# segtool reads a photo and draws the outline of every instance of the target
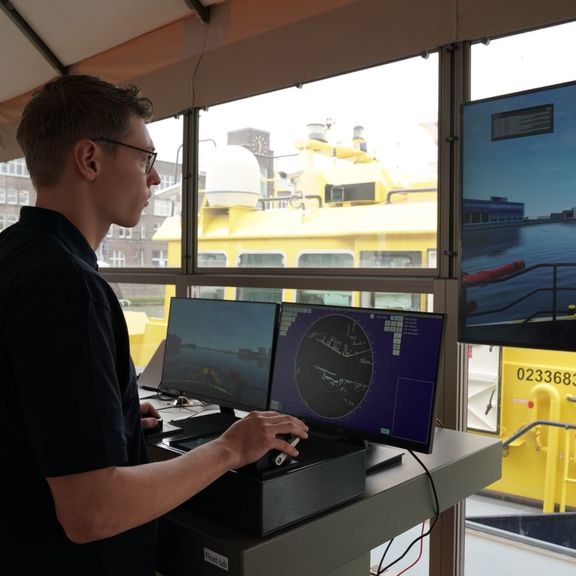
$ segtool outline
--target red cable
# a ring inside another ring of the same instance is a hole
[[[420,547],[418,556],[414,562],[405,568],[400,572],[396,574],[396,576],[400,576],[400,575],[405,573],[406,572],[419,562],[422,556],[423,550],[423,540],[422,536],[424,532],[425,522],[423,522],[422,525],[421,533],[420,538]]]

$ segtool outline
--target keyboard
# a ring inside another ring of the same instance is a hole
[[[181,437],[183,435],[190,438],[195,437],[212,436],[221,434],[235,422],[240,419],[232,414],[219,412],[210,414],[201,414],[171,421],[169,423],[182,429]]]

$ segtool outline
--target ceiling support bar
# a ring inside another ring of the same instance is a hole
[[[210,9],[202,4],[199,0],[185,0],[187,5],[193,10],[197,12],[198,16],[202,19],[203,22],[208,23],[210,16]]]
[[[9,0],[0,0],[0,7],[16,26],[50,64],[54,68],[62,75],[68,74],[68,68],[62,64],[56,56],[24,19]]]

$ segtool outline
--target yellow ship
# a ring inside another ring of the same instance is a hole
[[[226,195],[210,195],[219,187],[207,178],[205,188],[201,190],[198,223],[199,264],[206,266],[231,267],[252,266],[303,268],[307,266],[371,268],[380,267],[435,267],[437,225],[436,182],[428,181],[411,183],[408,187],[396,185],[376,158],[367,153],[360,140],[348,146],[333,146],[325,141],[312,138],[295,144],[301,156],[303,169],[290,177],[283,173],[281,183],[276,175],[255,193],[240,190]],[[544,512],[564,511],[576,506],[576,365],[574,353],[505,348],[501,349],[470,345],[469,424],[471,431],[499,437],[504,443],[502,479],[490,487],[490,491],[537,504]],[[426,295],[399,295],[354,291],[337,291],[327,294],[315,290],[198,287],[198,295],[220,298],[310,302],[385,308],[399,307],[424,310],[432,309]],[[136,365],[144,366],[165,336],[166,318],[149,318],[143,313],[126,310],[133,354]],[[180,216],[170,216],[164,222],[153,238],[168,245],[168,266],[180,267]],[[242,166],[244,156],[253,154],[236,150],[225,160]],[[174,293],[173,288],[166,288],[164,311]],[[318,167],[318,158],[329,159],[322,168]]]

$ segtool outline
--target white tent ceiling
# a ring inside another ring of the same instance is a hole
[[[56,75],[58,71],[34,44],[24,31],[18,28],[15,18],[19,15],[62,65],[67,68],[90,57],[94,56],[151,31],[176,21],[198,15],[184,0],[99,0],[95,1],[79,0],[1,0],[0,5],[0,36],[3,48],[0,52],[0,102],[10,99],[35,88]],[[214,4],[217,0],[203,0],[204,5]]]

